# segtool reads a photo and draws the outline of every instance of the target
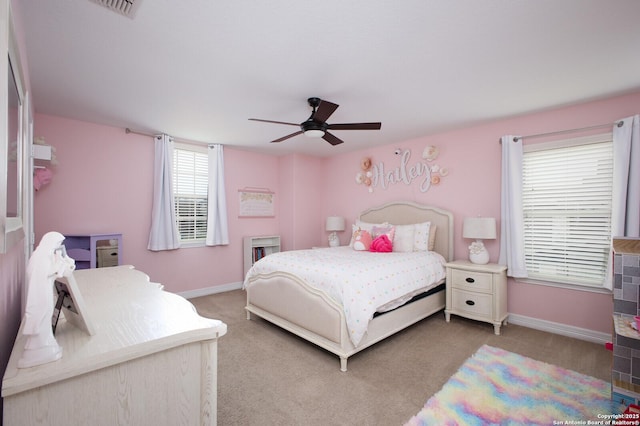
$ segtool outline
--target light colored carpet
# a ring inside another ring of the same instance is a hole
[[[223,320],[228,326],[228,333],[219,340],[218,375],[218,424],[226,425],[402,425],[418,412],[429,398],[436,393],[469,357],[485,344],[496,347],[608,381],[610,376],[611,354],[600,345],[513,325],[502,327],[500,336],[494,335],[492,325],[453,316],[450,323],[445,322],[443,313],[438,313],[350,358],[347,373],[339,371],[339,358],[261,319],[246,320],[244,291],[237,290],[190,300],[202,316]]]
[[[451,425],[480,426],[485,425],[542,425],[563,424],[567,420],[595,424],[604,420],[603,415],[620,415],[625,409],[611,401],[611,383],[596,378],[522,356],[501,349],[483,345],[447,382],[442,389],[429,399],[422,410],[408,422],[406,426]]]

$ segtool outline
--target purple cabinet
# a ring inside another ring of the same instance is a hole
[[[75,260],[76,265],[76,269],[81,269],[94,268],[102,266],[113,266],[121,264],[122,248],[122,233],[99,233],[97,234],[91,234],[77,235],[75,234],[65,235],[64,245],[69,256]],[[117,256],[117,261],[101,262],[98,261],[98,251],[102,248],[108,248],[108,256]]]

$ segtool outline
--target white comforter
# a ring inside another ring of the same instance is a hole
[[[388,307],[390,303],[407,295],[413,295],[434,286],[445,277],[445,259],[437,252],[379,253],[356,251],[349,247],[339,247],[308,250],[287,251],[271,254],[259,260],[248,272],[245,282],[246,287],[251,276],[279,271],[284,271],[297,276],[314,288],[324,291],[334,300],[343,306],[351,341],[357,346],[366,332],[368,324],[377,310],[382,307]]]

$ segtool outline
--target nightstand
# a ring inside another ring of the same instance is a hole
[[[468,261],[458,260],[446,264],[446,301],[445,318],[449,323],[451,313],[471,319],[488,322],[494,325],[494,331],[496,335],[500,335],[500,328],[503,322],[506,326],[507,310],[507,289],[506,266],[495,264],[478,265]]]

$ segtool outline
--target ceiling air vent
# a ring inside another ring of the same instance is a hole
[[[130,18],[133,18],[142,0],[90,0],[93,2],[103,6],[113,11]]]

